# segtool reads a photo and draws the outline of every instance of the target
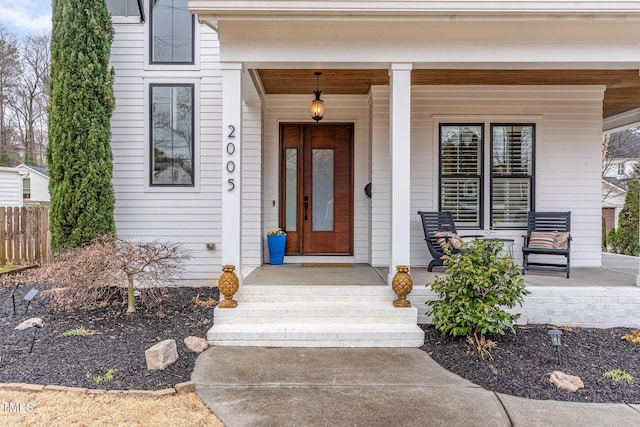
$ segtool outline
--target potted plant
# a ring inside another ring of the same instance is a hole
[[[282,265],[286,246],[286,240],[287,236],[285,232],[280,228],[275,229],[271,230],[267,233],[267,240],[270,257],[270,265]]]

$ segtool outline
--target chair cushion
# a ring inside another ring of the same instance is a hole
[[[434,237],[436,237],[438,243],[443,250],[447,250],[450,246],[455,249],[459,249],[464,242],[461,237],[457,234],[451,232],[442,231],[434,233]]]
[[[558,233],[554,231],[552,232],[541,232],[531,231],[528,247],[532,248],[553,249],[555,240]]]
[[[554,240],[553,247],[555,249],[567,249],[568,245],[568,241],[570,234],[569,232],[557,232]]]

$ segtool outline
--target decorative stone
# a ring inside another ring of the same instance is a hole
[[[408,272],[410,267],[406,265],[399,265],[395,267],[397,271],[392,280],[392,288],[399,298],[393,301],[394,307],[411,307],[411,302],[406,299],[406,296],[411,292],[413,284],[412,283],[412,279]]]
[[[177,394],[184,394],[188,393],[195,392],[195,382],[193,381],[187,381],[185,382],[179,383],[174,386],[175,390]]]
[[[549,381],[554,384],[559,388],[567,390],[575,393],[579,389],[584,388],[584,384],[582,380],[577,376],[566,374],[560,371],[553,371],[550,375]]]
[[[25,330],[31,328],[36,324],[38,328],[43,326],[43,322],[41,318],[31,318],[24,321],[14,328],[16,330]]]
[[[174,339],[166,339],[154,345],[145,351],[145,356],[148,370],[163,370],[175,362],[178,358],[176,343]]]
[[[207,349],[209,345],[207,340],[199,337],[193,336],[189,336],[184,339],[184,343],[189,350],[193,352],[200,353]]]
[[[219,303],[218,308],[233,308],[237,307],[237,301],[233,300],[233,295],[238,291],[239,285],[239,281],[237,276],[234,271],[236,267],[233,265],[222,265],[222,273],[219,279],[218,287],[220,291],[224,296],[225,299]]]

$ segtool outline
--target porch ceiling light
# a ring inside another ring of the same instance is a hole
[[[311,115],[312,119],[318,122],[322,119],[324,115],[325,109],[324,101],[320,99],[322,93],[319,89],[319,76],[323,74],[320,72],[315,72],[314,74],[316,77],[317,88],[314,92],[315,98],[312,102],[310,107]]]

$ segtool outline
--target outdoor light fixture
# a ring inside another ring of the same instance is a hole
[[[320,99],[321,93],[322,93],[319,89],[319,76],[323,74],[320,72],[315,72],[314,74],[316,77],[317,88],[314,92],[315,98],[312,102],[310,108],[312,119],[318,122],[323,118],[325,110],[324,101]]]
[[[562,344],[562,331],[558,330],[550,330],[549,329],[548,334],[551,340],[552,344],[556,349],[558,361],[559,365],[562,366],[561,346]]]

